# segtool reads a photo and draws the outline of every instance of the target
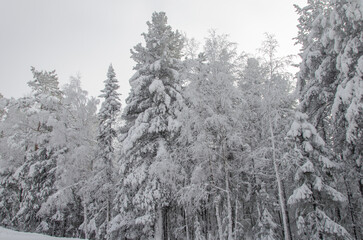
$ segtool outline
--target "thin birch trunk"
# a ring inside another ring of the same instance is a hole
[[[219,239],[222,240],[223,240],[223,233],[222,224],[220,216],[219,207],[219,196],[218,196],[215,202],[216,214],[217,221],[218,227]]]
[[[238,199],[236,195],[235,204],[235,220],[234,227],[235,225],[234,232],[234,238],[237,239],[237,231],[238,217],[237,218],[238,214]],[[239,188],[239,187],[237,184],[237,192]]]
[[[276,156],[275,139],[274,135],[273,130],[271,115],[272,107],[271,105],[273,98],[271,91],[271,82],[275,73],[278,68],[276,64],[275,54],[277,43],[269,35],[266,42],[266,45],[263,50],[266,55],[268,55],[269,76],[268,85],[267,100],[266,105],[267,103],[268,116],[269,128],[270,132],[272,149],[274,169],[278,186],[278,191],[279,201],[281,213],[283,219],[284,235],[284,240],[290,240],[289,227],[286,212],[286,206],[284,198],[281,180],[276,160]]]
[[[109,223],[111,218],[111,202],[110,200],[111,198],[109,194],[107,201],[106,216],[106,226],[105,233],[107,237],[109,227]]]
[[[224,142],[222,152],[222,156],[224,161],[225,177],[225,182],[227,198],[227,207],[228,225],[228,240],[233,240],[233,229],[232,222],[233,224],[232,213],[232,209],[230,192],[229,183],[229,176],[228,165],[226,155],[225,153],[226,147]]]
[[[271,137],[272,150],[273,156],[273,162],[276,179],[278,186],[278,192],[280,208],[283,221],[284,233],[284,239],[286,240],[290,240],[289,228],[288,225],[286,211],[286,207],[284,198],[283,193],[282,184],[276,160],[276,156],[275,141],[272,124],[271,118],[269,113],[269,125]]]

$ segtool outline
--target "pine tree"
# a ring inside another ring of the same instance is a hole
[[[62,97],[62,93],[59,89],[59,85],[58,78],[55,72],[55,70],[51,71],[38,71],[33,67],[31,67],[31,71],[33,75],[34,80],[28,82],[29,88],[30,86],[35,97],[39,100],[43,97],[55,97],[60,98]]]
[[[29,82],[29,85],[32,89],[33,96],[20,99],[16,107],[19,111],[21,117],[17,118],[15,126],[13,124],[14,135],[8,137],[14,141],[19,141],[20,147],[23,151],[23,161],[12,174],[12,179],[14,179],[18,187],[19,197],[19,206],[13,206],[17,211],[12,220],[13,224],[19,229],[29,231],[35,231],[51,233],[51,228],[46,219],[42,219],[38,214],[42,204],[45,203],[49,196],[55,192],[55,175],[57,163],[61,147],[57,135],[53,134],[53,130],[59,125],[59,111],[62,94],[58,87],[58,81],[57,76],[54,71],[49,72],[45,71],[38,71],[33,68],[31,68],[35,80]]]
[[[147,22],[149,32],[142,34],[147,45],[137,44],[131,52],[132,57],[137,63],[135,67],[136,73],[130,80],[131,89],[123,115],[125,126],[122,131],[123,155],[120,160],[122,179],[116,199],[116,212],[118,212],[113,221],[112,230],[122,231],[126,228],[126,236],[144,239],[168,239],[168,229],[163,227],[168,225],[168,210],[171,206],[173,198],[174,181],[177,170],[171,155],[173,141],[179,130],[179,125],[175,118],[180,110],[183,100],[180,93],[181,87],[178,72],[181,66],[180,60],[183,43],[181,35],[177,32],[172,31],[171,27],[167,24],[167,18],[164,12],[153,13],[151,22]]]

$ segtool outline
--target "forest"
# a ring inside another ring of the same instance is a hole
[[[0,226],[18,231],[42,233],[53,236],[92,239],[219,240],[256,239],[260,240],[363,239],[363,2],[359,0],[308,0],[305,7],[294,6],[299,16],[295,43],[301,45],[298,64],[293,64],[292,56],[278,57],[278,43],[273,34],[266,34],[260,48],[254,55],[237,52],[237,46],[227,35],[211,30],[201,47],[194,38],[187,38],[169,25],[165,12],[154,12],[147,23],[148,31],[142,34],[144,42],[136,45],[131,51],[135,73],[129,80],[131,89],[125,103],[121,105],[118,79],[111,64],[106,72],[100,101],[81,88],[81,77],[71,77],[68,84],[60,86],[56,72],[31,68],[33,79],[28,82],[32,94],[19,98],[6,98],[0,94]],[[296,75],[291,73],[291,64],[298,68]]]

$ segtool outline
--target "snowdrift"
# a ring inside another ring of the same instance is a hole
[[[31,233],[19,232],[0,227],[0,239],[3,240],[79,240],[81,239],[69,238],[63,238],[53,237],[45,235],[35,233]]]

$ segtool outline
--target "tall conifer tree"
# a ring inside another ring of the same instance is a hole
[[[122,143],[123,151],[123,156],[120,161],[122,178],[117,198],[117,209],[118,215],[114,218],[112,230],[123,228],[129,229],[125,232],[129,237],[133,236],[142,239],[167,239],[168,210],[173,199],[174,179],[177,169],[171,156],[173,140],[178,135],[179,127],[176,117],[181,108],[183,101],[181,94],[181,86],[178,74],[181,64],[180,60],[183,44],[182,37],[177,30],[175,33],[167,23],[167,18],[164,12],[152,14],[152,22],[147,22],[148,32],[143,34],[146,45],[137,44],[131,52],[136,64],[134,68],[137,73],[130,79],[131,91],[126,101],[127,105],[124,110],[123,115],[125,126],[122,131],[123,135]]]
[[[107,79],[104,81],[105,86],[100,97],[104,99],[98,114],[99,121],[97,141],[98,143],[98,149],[97,160],[95,161],[94,168],[95,175],[90,180],[88,184],[90,193],[94,201],[90,210],[90,221],[94,222],[96,229],[96,238],[101,239],[105,238],[109,227],[109,223],[111,219],[112,201],[113,203],[114,168],[113,164],[114,158],[114,149],[113,145],[116,137],[115,124],[116,119],[121,107],[120,99],[117,90],[119,87],[113,67],[110,64],[107,75]]]

